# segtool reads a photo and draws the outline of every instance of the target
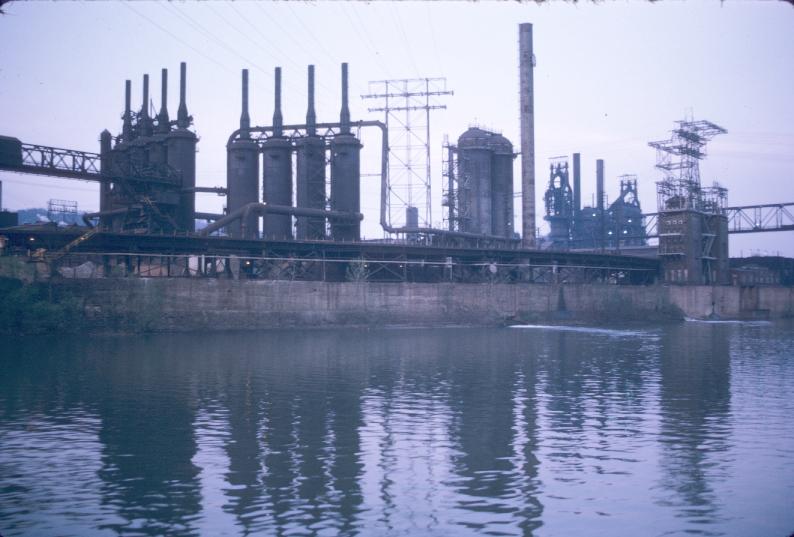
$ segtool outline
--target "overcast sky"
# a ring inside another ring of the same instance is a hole
[[[712,140],[700,172],[706,184],[716,180],[728,188],[730,206],[794,200],[794,7],[784,2],[701,2],[502,3],[486,2],[351,2],[281,3],[159,2],[13,2],[4,6],[0,24],[0,132],[28,142],[98,152],[98,135],[105,127],[115,134],[121,130],[124,79],[133,79],[133,107],[140,108],[141,74],[150,73],[153,104],[159,109],[159,71],[166,66],[170,73],[169,111],[176,115],[179,61],[188,62],[188,107],[200,137],[196,181],[203,186],[225,185],[225,142],[239,122],[240,68],[250,68],[252,123],[271,125],[273,67],[283,67],[285,123],[303,123],[306,104],[306,65],[316,64],[318,120],[337,121],[340,103],[339,63],[350,62],[352,119],[382,119],[382,114],[366,112],[371,104],[360,99],[371,80],[444,76],[455,95],[442,99],[448,109],[435,111],[431,120],[433,222],[441,223],[441,145],[445,133],[453,140],[474,123],[500,130],[519,151],[518,90],[518,23],[529,22],[534,25],[537,195],[539,209],[548,179],[548,158],[581,152],[583,167],[583,201],[589,203],[595,188],[595,158],[605,158],[609,200],[617,196],[619,174],[638,174],[643,212],[656,212],[654,150],[646,142],[668,138],[674,123],[688,113],[724,126],[729,132]],[[11,209],[45,205],[49,198],[77,200],[82,211],[99,208],[96,184],[1,172],[4,206]],[[731,236],[732,256],[757,250],[794,256],[794,235],[790,232]],[[377,179],[363,178],[364,235],[379,238]],[[197,210],[220,212],[225,198],[199,193]],[[375,148],[379,139],[364,137],[366,148]],[[377,164],[367,159],[364,172],[376,172]],[[514,173],[519,190],[519,158]]]

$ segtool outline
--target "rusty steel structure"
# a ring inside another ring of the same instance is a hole
[[[160,111],[150,108],[149,75],[143,75],[140,107],[133,108],[131,80],[126,81],[120,132],[101,131],[99,153],[29,144],[16,138],[0,135],[0,170],[99,182],[99,211],[81,215],[85,226],[13,225],[14,219],[4,217],[0,249],[50,263],[53,269],[91,261],[106,275],[191,276],[339,281],[427,281],[540,283],[595,282],[644,285],[660,279],[677,284],[729,284],[727,234],[794,230],[794,203],[728,207],[726,188],[701,186],[699,165],[709,141],[726,130],[709,121],[679,121],[669,140],[649,143],[657,152],[657,167],[664,175],[657,184],[658,212],[642,215],[635,176],[620,175],[620,194],[609,204],[605,193],[605,161],[596,160],[596,195],[591,206],[582,206],[580,154],[552,160],[544,203],[552,233],[547,241],[537,237],[535,202],[534,57],[531,23],[519,25],[520,152],[500,133],[473,126],[453,144],[444,141],[442,204],[445,210],[443,230],[431,226],[430,208],[412,194],[403,196],[398,216],[391,201],[397,191],[392,164],[423,180],[417,183],[429,202],[429,144],[422,145],[422,160],[396,161],[400,142],[388,134],[399,113],[424,113],[428,138],[430,110],[445,106],[431,103],[430,96],[452,95],[438,79],[425,79],[416,87],[388,85],[363,97],[385,99],[384,105],[371,110],[385,112],[387,121],[352,119],[348,99],[348,64],[341,63],[341,100],[338,119],[319,122],[315,108],[316,67],[308,65],[306,115],[300,124],[284,121],[281,67],[275,67],[272,120],[258,126],[249,113],[249,71],[242,69],[240,125],[228,136],[226,186],[197,186],[196,160],[197,138],[187,106],[187,65],[180,64],[179,105],[175,116],[167,110],[168,70],[161,70]],[[361,184],[363,135],[373,132],[378,143],[380,187],[379,223],[388,239],[361,241]],[[195,212],[195,196],[204,192],[228,196],[224,213]],[[616,255],[625,248],[646,246],[648,237],[659,239],[658,259]],[[514,158],[521,156],[521,226],[515,230]],[[209,225],[196,232],[196,219],[206,220]]]
[[[657,168],[663,172],[663,179],[657,183],[659,252],[664,280],[679,283],[702,284],[725,284],[729,282],[728,222],[725,212],[728,190],[715,183],[712,187],[702,187],[699,164],[706,155],[706,145],[713,137],[727,132],[724,128],[705,120],[685,120],[678,122],[669,140],[648,143],[657,150]]]

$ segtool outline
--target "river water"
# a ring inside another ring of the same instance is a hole
[[[312,330],[98,337],[66,336],[5,339],[0,348],[0,535],[22,535],[437,535],[638,536],[686,534],[787,537],[794,529],[794,323],[685,323],[660,326],[589,328],[534,327],[491,329]]]

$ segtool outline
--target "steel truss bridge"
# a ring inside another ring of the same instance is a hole
[[[780,231],[794,231],[794,202],[782,203],[728,207],[723,210],[728,220],[728,232],[732,234]],[[658,219],[659,213],[651,213],[643,215],[646,238],[658,238]]]

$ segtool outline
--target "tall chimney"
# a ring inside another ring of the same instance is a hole
[[[242,69],[242,108],[240,120],[241,138],[246,139],[250,138],[250,131],[249,133],[250,125],[249,107],[248,96],[248,69]]]
[[[151,135],[151,122],[148,114],[149,100],[149,78],[148,74],[143,74],[143,101],[139,119],[139,123],[142,129],[143,136],[147,136]]]
[[[132,137],[132,125],[131,102],[131,80],[125,80],[125,108],[123,118],[123,126],[122,135],[125,142],[131,141]]]
[[[273,118],[273,135],[280,138],[283,134],[283,118],[281,108],[281,67],[275,67],[275,106]]]
[[[581,208],[581,186],[580,163],[580,153],[573,153],[573,201],[574,217],[578,218]]]
[[[600,212],[604,210],[604,159],[597,159],[596,164],[596,170],[597,190],[596,194],[597,198],[597,207]]]
[[[314,65],[308,65],[308,106],[306,119],[307,129],[307,133],[310,137],[316,135],[316,116],[314,100],[315,100],[314,91]]]
[[[161,74],[161,108],[158,117],[158,132],[165,133],[169,132],[170,128],[170,121],[167,109],[167,90],[168,78],[167,69],[162,69]]]
[[[520,87],[521,170],[522,200],[522,247],[527,248],[534,248],[536,239],[535,191],[534,144],[534,94],[533,77],[534,61],[532,37],[532,23],[522,23],[519,27]]]
[[[177,126],[181,129],[188,129],[190,121],[186,105],[186,62],[180,62],[180,100],[177,118]]]
[[[348,65],[346,62],[342,64],[342,106],[340,114],[340,134],[350,134],[350,113],[348,105]]]
[[[596,175],[597,183],[596,187],[597,205],[597,212],[599,220],[600,232],[600,244],[601,248],[604,248],[606,244],[606,223],[604,201],[604,163],[603,159],[597,159],[596,164]]]

